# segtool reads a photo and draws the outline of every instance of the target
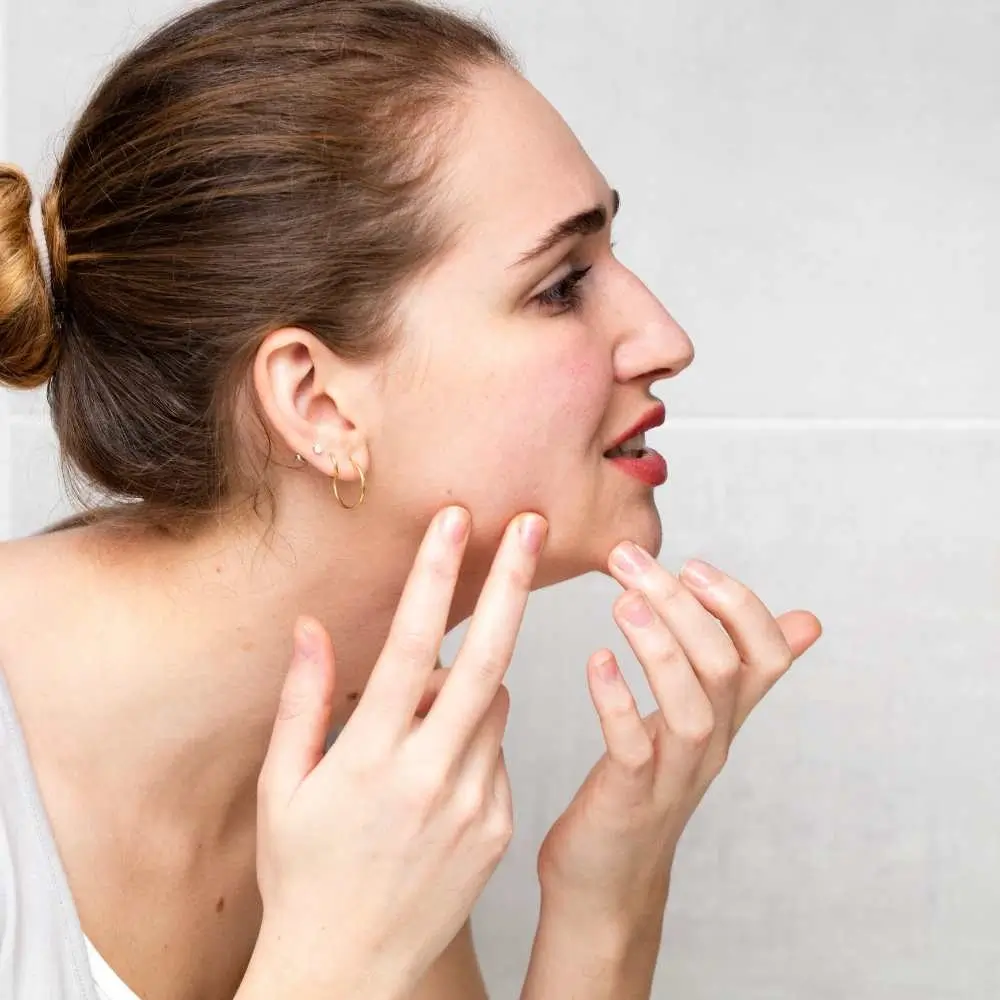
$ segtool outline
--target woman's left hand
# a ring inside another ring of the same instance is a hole
[[[704,584],[695,573],[703,565],[689,562],[675,578],[642,549],[625,542],[612,553],[609,565],[613,576],[627,589],[614,606],[614,616],[643,668],[659,710],[642,719],[611,651],[601,650],[588,662],[588,683],[608,749],[547,835],[537,858],[544,903],[562,912],[627,924],[623,931],[658,928],[663,917],[676,845],[690,817],[726,761],[732,740],[752,709],[795,660],[816,642],[823,631],[819,620],[808,611],[790,611],[775,619],[760,599],[740,583],[709,566]]]

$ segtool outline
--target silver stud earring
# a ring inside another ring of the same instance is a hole
[[[314,443],[312,447],[313,452],[318,456],[323,454],[323,446],[318,443]]]

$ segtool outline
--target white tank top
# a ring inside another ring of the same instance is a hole
[[[83,933],[29,757],[28,750],[4,673],[0,668],[0,999],[14,1000],[140,1000],[111,969]]]

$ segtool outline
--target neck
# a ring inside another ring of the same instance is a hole
[[[137,531],[124,537],[95,525],[50,541],[71,548],[60,552],[61,578],[71,592],[60,596],[60,626],[41,655],[50,682],[38,685],[52,744],[49,755],[61,772],[87,778],[123,806],[122,822],[139,829],[168,827],[203,843],[228,843],[254,821],[256,780],[265,755],[291,653],[293,620],[306,612],[326,624],[335,645],[337,682],[331,724],[340,727],[348,718],[380,652],[425,524],[376,530],[376,515],[360,511],[325,511],[321,533],[296,527],[311,522],[286,499],[287,516],[265,535],[261,523],[218,526],[184,542]],[[474,584],[456,594],[450,628],[470,614],[480,585]]]

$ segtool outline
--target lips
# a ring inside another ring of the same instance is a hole
[[[604,454],[607,458],[609,452],[635,436],[662,425],[665,421],[665,405],[661,402],[654,407],[639,421],[623,433],[609,445]]]

